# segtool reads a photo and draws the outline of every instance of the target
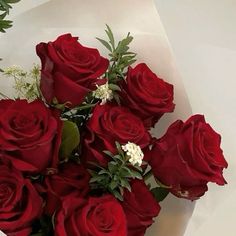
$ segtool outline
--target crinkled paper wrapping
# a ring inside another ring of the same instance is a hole
[[[53,0],[49,1],[41,0],[24,0],[16,6],[13,12],[14,27],[5,34],[0,34],[0,56],[4,59],[1,63],[1,67],[13,65],[19,65],[25,68],[30,68],[33,63],[40,63],[35,52],[35,45],[42,41],[46,42],[54,39],[61,34],[67,33],[71,33],[75,36],[79,36],[81,42],[89,46],[99,48],[103,56],[107,53],[103,47],[94,37],[105,37],[104,29],[106,23],[110,25],[117,39],[124,37],[128,31],[134,36],[134,40],[132,44],[132,51],[137,52],[138,56],[138,62],[144,62],[148,64],[153,71],[161,77],[175,86],[175,98],[176,108],[174,113],[165,115],[157,125],[154,132],[157,136],[161,136],[171,122],[177,119],[187,119],[191,113],[191,109],[183,84],[176,68],[175,63],[167,37],[154,4],[152,0],[67,0]],[[162,211],[151,228],[147,232],[146,236],[183,236],[187,224],[192,214],[194,203],[186,200],[178,199],[169,195],[161,205]],[[11,81],[2,78],[0,81],[0,91],[9,95],[13,95]]]

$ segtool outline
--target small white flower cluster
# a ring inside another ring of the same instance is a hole
[[[129,161],[132,165],[136,165],[141,166],[142,164],[142,162],[144,155],[140,147],[141,146],[136,145],[135,143],[129,142],[125,145],[122,145],[123,152],[124,150],[129,157]]]
[[[14,66],[6,68],[3,73],[5,77],[12,78],[14,79],[14,86],[13,86],[15,90],[16,98],[26,99],[30,101],[32,101],[39,97],[40,97],[40,93],[38,89],[39,88],[40,68],[38,65],[34,65],[32,69],[28,72],[25,71],[21,68],[17,66]]]
[[[108,83],[104,84],[99,86],[97,85],[96,84],[97,88],[93,93],[93,96],[98,99],[99,99],[103,100],[101,101],[101,105],[104,105],[107,101],[111,101],[113,98],[113,93],[111,89],[109,87]]]

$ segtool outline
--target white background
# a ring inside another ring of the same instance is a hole
[[[236,163],[236,0],[155,0],[158,11],[175,55],[177,66],[181,74],[194,113],[204,113],[207,119],[214,127],[218,131],[222,134],[222,146],[226,157],[229,163],[229,168],[225,171],[225,175],[228,182],[228,186],[221,188],[214,186],[210,186],[210,190],[206,196],[197,202],[192,218],[189,223],[185,236],[236,236],[236,230],[235,222],[236,218]]]

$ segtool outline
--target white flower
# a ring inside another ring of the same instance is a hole
[[[101,99],[102,100],[101,105],[104,105],[107,101],[111,101],[113,98],[113,93],[111,89],[109,87],[108,82],[105,84],[99,86],[97,85],[96,84],[97,88],[93,93],[93,96],[98,99]]]
[[[125,145],[122,145],[122,150],[126,152],[127,156],[129,156],[129,161],[132,165],[136,165],[141,166],[142,164],[142,162],[144,155],[140,147],[141,146],[136,145],[135,143],[129,142]]]

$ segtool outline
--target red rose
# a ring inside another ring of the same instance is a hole
[[[58,115],[52,113],[52,111],[47,108],[41,100],[37,100],[29,103],[25,100],[1,100],[0,103],[0,150],[10,153],[9,158],[13,165],[19,170],[34,173],[38,173],[45,170],[48,167],[56,167],[58,160],[58,156],[57,156],[60,143],[61,129],[61,122]]]
[[[47,196],[46,213],[52,216],[56,210],[56,209],[60,208],[62,202],[64,198],[68,196],[68,195],[80,198],[86,196],[89,190],[89,184],[90,176],[86,169],[82,166],[74,163],[67,163],[60,166],[58,174],[46,176],[45,181],[45,188]]]
[[[24,179],[21,173],[17,170],[12,167],[5,165],[4,166],[1,162],[0,167],[0,228],[3,232],[9,236],[28,236],[31,231],[31,225],[34,220],[40,217],[42,211],[42,207],[43,202],[34,187],[28,179]],[[0,156],[1,159],[5,159],[6,155],[4,157],[2,153]]]
[[[121,206],[119,202],[111,195],[105,195],[101,197],[91,197],[87,200],[78,198],[72,198],[68,197],[63,203],[62,209],[56,214],[55,221],[55,235],[60,236],[102,236],[106,235],[117,236],[123,236],[127,235],[127,227],[126,222],[125,215]]]
[[[103,105],[97,105],[93,111],[93,114],[89,121],[87,125],[88,130],[84,139],[83,152],[83,158],[87,161],[98,162],[101,166],[106,166],[108,160],[104,157],[103,152],[104,150],[108,150],[112,152],[116,152],[116,147],[115,142],[117,141],[121,144],[125,144],[129,142],[132,142],[138,145],[143,149],[149,145],[150,141],[150,135],[144,126],[142,120],[137,117],[133,114],[125,107],[117,106],[109,104]]]
[[[172,187],[171,192],[178,197],[181,197],[193,200],[197,199],[203,195],[207,190],[207,182],[213,182],[223,186],[226,182],[222,176],[223,168],[227,168],[227,163],[224,158],[220,145],[221,139],[220,135],[215,132],[210,125],[205,122],[204,116],[200,115],[194,115],[188,119],[185,123],[179,120],[173,123],[168,129],[166,134],[161,139],[157,140],[150,153],[150,162],[154,175],[164,184]]]
[[[57,99],[59,103],[64,103],[69,102],[71,107],[75,107],[81,103],[86,95],[91,91],[96,89],[95,83],[97,82],[99,77],[104,74],[108,67],[109,62],[106,58],[101,57],[97,49],[89,48],[83,46],[77,41],[79,37],[72,37],[71,34],[66,34],[59,37],[53,42],[38,44],[36,48],[37,54],[41,58],[42,66],[40,87],[44,97],[48,103],[52,102],[53,98]]]
[[[157,75],[150,70],[146,64],[142,63],[143,64],[139,64],[134,68],[129,68],[126,80],[121,83],[122,92],[120,93],[121,97],[122,104],[128,107],[138,116],[144,121],[146,127],[150,127],[155,125],[155,124],[160,118],[164,113],[173,111],[175,106],[173,103],[173,85],[170,84],[157,77]]]
[[[126,215],[128,228],[128,236],[143,236],[145,233],[147,228],[154,222],[153,219],[155,217],[159,214],[161,208],[144,182],[140,180],[134,180],[131,184],[131,193],[126,189],[124,193],[124,200],[122,204],[124,211]]]

